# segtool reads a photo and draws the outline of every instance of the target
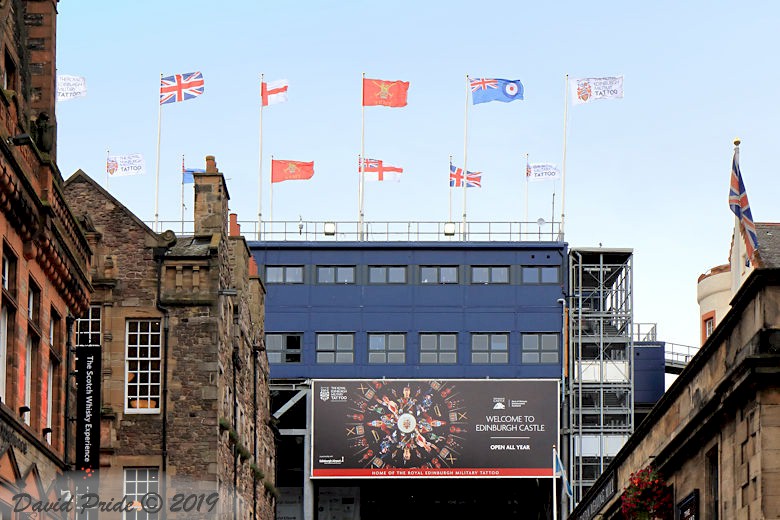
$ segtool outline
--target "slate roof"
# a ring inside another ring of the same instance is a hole
[[[761,261],[760,267],[765,268],[780,268],[780,223],[767,223],[757,222],[756,227],[758,243],[758,250]]]
[[[171,257],[206,257],[211,256],[210,248],[212,236],[185,236],[177,237],[176,243],[166,252],[166,256]]]

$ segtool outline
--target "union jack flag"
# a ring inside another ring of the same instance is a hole
[[[373,171],[379,171],[381,164],[382,166],[382,161],[379,160],[366,158],[364,161],[364,171],[368,172]]]
[[[481,172],[474,172],[468,171],[464,181],[463,168],[458,168],[451,164],[450,167],[450,187],[463,187],[465,181],[465,187],[469,188],[474,187],[481,188]]]
[[[471,92],[475,92],[479,90],[486,90],[489,88],[494,89],[498,88],[498,79],[478,78],[470,81]]]
[[[162,77],[160,91],[160,104],[174,103],[194,98],[204,93],[204,81],[201,72],[192,72],[190,73],[176,74],[172,76]]]
[[[735,149],[732,166],[732,171],[730,184],[729,203],[730,208],[739,220],[745,236],[746,249],[748,262],[752,260],[754,252],[759,248],[756,229],[739,166],[739,150]]]

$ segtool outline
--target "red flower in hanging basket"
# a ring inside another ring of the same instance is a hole
[[[653,467],[649,466],[631,474],[629,481],[629,485],[625,488],[621,497],[621,510],[625,519],[631,520],[636,519],[646,519],[657,518],[662,519],[671,518],[672,510],[672,493],[665,481]]]

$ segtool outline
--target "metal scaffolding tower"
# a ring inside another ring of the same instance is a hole
[[[621,448],[634,429],[634,359],[632,329],[633,315],[633,288],[632,249],[577,248],[570,251],[568,343],[565,410],[564,439],[575,502],[579,501]]]

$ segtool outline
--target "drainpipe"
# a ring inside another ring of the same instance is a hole
[[[161,491],[161,496],[166,498],[167,484],[167,460],[168,456],[167,443],[167,414],[168,392],[169,342],[169,309],[161,304],[161,281],[163,261],[167,247],[154,248],[154,255],[157,262],[157,288],[156,307],[163,315],[163,371],[161,403],[162,420],[161,441],[161,468],[162,478],[160,479]],[[160,515],[162,519],[166,518],[166,509],[163,507]]]
[[[238,416],[237,387],[237,364],[239,361],[239,355],[238,348],[234,346],[232,353],[233,396],[233,427],[237,434],[238,432],[238,426],[237,422]],[[234,463],[233,466],[233,516],[234,520],[237,519],[237,497],[238,475],[238,441],[233,446]],[[236,437],[240,440],[240,437]]]
[[[70,405],[71,372],[73,348],[72,341],[72,327],[76,320],[72,315],[68,314],[66,318],[66,376],[64,416],[64,420],[63,424],[64,430],[64,461],[67,469],[72,469],[71,465],[68,460],[69,458],[69,442],[71,430]]]
[[[257,363],[258,351],[256,347],[253,350],[253,405],[254,415],[253,420],[254,424],[253,447],[253,456],[255,465],[258,465],[258,461],[257,440],[258,436],[257,413]],[[255,472],[253,470],[253,518],[257,518],[257,477]]]

